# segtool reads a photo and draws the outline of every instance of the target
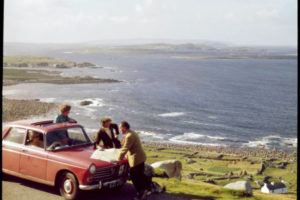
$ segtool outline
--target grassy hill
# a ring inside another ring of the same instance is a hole
[[[219,157],[214,153],[208,153],[208,157],[204,158],[192,151],[165,149],[157,149],[150,147],[145,147],[147,158],[147,163],[150,164],[154,162],[163,160],[176,159],[181,161],[183,165],[183,169],[182,172],[183,178],[181,182],[174,178],[161,178],[157,177],[153,179],[161,185],[165,185],[167,189],[167,195],[171,195],[173,199],[227,199],[272,200],[289,200],[296,199],[297,191],[297,162],[289,162],[285,168],[281,169],[279,164],[283,161],[274,159],[270,161],[257,157],[252,157],[244,158],[236,156],[227,156]],[[260,188],[254,181],[263,180],[265,176],[271,176],[270,181],[280,181],[282,178],[287,184],[289,194],[269,194],[261,193]],[[245,192],[230,190],[222,187],[228,183],[237,181],[240,180],[248,180],[253,190],[253,196],[247,196]],[[265,161],[266,165],[266,169],[264,170],[262,175],[257,175],[257,171],[261,169],[261,163]],[[215,184],[207,183],[208,179],[214,180]],[[193,173],[199,174],[191,178],[192,172]],[[229,172],[233,175],[228,176]],[[245,170],[247,174],[245,176]]]

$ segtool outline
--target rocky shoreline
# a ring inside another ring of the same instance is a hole
[[[165,143],[155,142],[143,141],[144,146],[160,150],[161,149],[171,149],[175,150],[188,151],[197,152],[197,154],[203,158],[209,157],[211,158],[212,156],[207,154],[211,153],[215,154],[216,159],[217,158],[224,155],[231,156],[238,156],[246,159],[249,157],[256,157],[261,158],[267,160],[284,160],[293,162],[297,160],[297,150],[292,151],[294,152],[289,152],[275,148],[271,150],[260,148],[243,148],[241,147],[237,148],[218,146],[209,146],[198,144],[200,145],[183,144]]]
[[[53,103],[40,102],[36,100],[24,100],[10,99],[3,97],[2,100],[3,109],[2,114],[2,123],[5,122],[20,120],[33,116],[37,116],[49,113],[51,111],[56,108],[57,108],[57,105]]]

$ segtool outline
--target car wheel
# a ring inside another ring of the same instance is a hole
[[[68,200],[74,200],[78,198],[79,194],[78,182],[77,181],[75,177],[72,173],[66,172],[68,173],[64,173],[60,178],[59,183],[59,189],[61,196]]]

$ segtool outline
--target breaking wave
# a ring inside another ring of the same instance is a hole
[[[270,136],[263,137],[258,140],[252,141],[250,141],[247,143],[242,144],[245,146],[252,147],[264,147],[268,149],[275,146],[295,147],[297,147],[297,138],[292,138],[282,137],[278,135],[268,135]]]
[[[163,113],[158,115],[158,116],[163,117],[177,117],[185,115],[185,113],[183,112],[171,112],[169,113]]]

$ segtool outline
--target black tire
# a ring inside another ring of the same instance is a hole
[[[78,183],[75,177],[72,173],[68,172],[62,174],[59,179],[59,183],[58,185],[59,187],[59,191],[62,197],[63,197],[67,200],[73,200],[78,199],[79,195],[79,190]]]

